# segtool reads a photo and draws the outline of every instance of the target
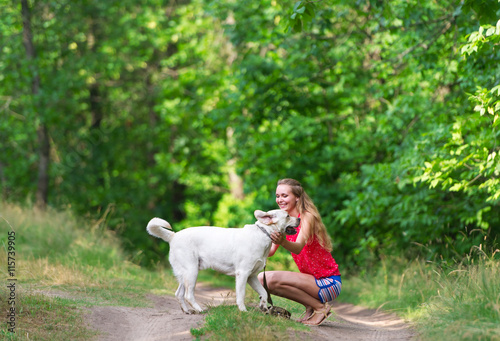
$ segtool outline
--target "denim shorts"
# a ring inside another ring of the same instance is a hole
[[[330,302],[336,299],[340,293],[342,284],[341,280],[341,276],[330,276],[332,277],[327,277],[316,279],[316,283],[319,288],[318,294],[319,298],[322,303]]]

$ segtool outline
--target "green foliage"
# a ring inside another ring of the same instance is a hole
[[[303,28],[307,28],[307,25],[312,21],[315,16],[316,7],[313,1],[299,1],[295,3],[293,9],[293,13],[291,14],[286,22],[285,32],[287,32],[291,29],[295,32],[302,32]]]
[[[344,175],[340,177],[345,192],[352,193],[344,203],[344,208],[336,214],[339,224],[357,226],[358,236],[347,236],[356,246],[353,251],[362,260],[375,260],[378,250],[392,246],[403,249],[412,242],[428,245],[427,258],[439,255],[461,258],[480,237],[471,239],[464,243],[459,242],[462,234],[469,233],[477,227],[496,237],[495,228],[499,226],[498,213],[498,151],[495,109],[498,98],[494,85],[498,82],[498,51],[495,47],[496,29],[487,26],[468,35],[468,42],[461,50],[468,54],[475,50],[477,55],[466,58],[443,56],[431,66],[436,73],[433,79],[425,77],[424,70],[406,79],[404,72],[398,77],[406,80],[405,88],[412,84],[418,87],[406,96],[403,91],[394,102],[397,109],[410,114],[408,126],[403,132],[403,139],[396,148],[397,138],[392,144],[393,154],[383,163],[361,166],[359,173]],[[384,135],[392,130],[391,126],[400,122],[389,116],[383,115],[378,124],[378,130],[386,129]],[[479,84],[483,84],[494,91],[480,89],[473,95],[465,95]],[[456,240],[456,247],[452,250],[444,247],[447,240]],[[462,91],[453,91],[453,83],[460,84]],[[435,40],[434,44],[448,45],[446,40]],[[395,112],[391,102],[386,114]],[[474,118],[473,105],[481,114]],[[451,74],[447,75],[440,70],[444,66]],[[480,38],[486,28],[488,39]],[[412,106],[400,106],[412,100]],[[485,42],[485,46],[478,46],[480,41]],[[432,94],[428,91],[432,89],[439,92]],[[441,55],[436,49],[435,56]],[[427,97],[431,102],[424,102]]]
[[[479,19],[481,24],[487,24],[498,19],[497,13],[500,8],[500,2],[497,0],[465,0],[464,3],[464,10],[471,10],[475,12]]]
[[[290,176],[300,180],[319,208],[334,242],[334,256],[343,267],[365,266],[377,261],[383,249],[410,250],[409,245],[426,245],[426,258],[461,257],[486,234],[492,242],[498,236],[500,187],[498,178],[499,50],[498,1],[338,1],[334,3],[310,1],[280,2],[273,0],[234,2],[193,1],[166,3],[157,0],[88,2],[31,1],[33,39],[37,54],[34,61],[27,58],[22,39],[23,28],[19,5],[5,2],[0,23],[2,58],[0,62],[0,182],[3,199],[32,202],[36,186],[39,155],[36,133],[40,123],[47,126],[51,143],[51,156],[49,205],[68,208],[91,219],[102,218],[118,235],[136,263],[153,264],[167,255],[168,245],[146,235],[144,226],[152,216],[163,216],[177,229],[195,225],[241,226],[253,222],[252,210],[275,208],[274,192],[277,179]],[[32,76],[39,75],[41,92],[36,96],[31,95]],[[476,229],[483,231],[470,240],[462,238]]]
[[[255,195],[248,195],[242,200],[235,201],[233,195],[227,194],[219,201],[219,205],[213,217],[214,225],[224,227],[240,227],[241,222],[246,222],[246,224],[252,224],[256,220],[253,214],[253,206],[255,199]]]

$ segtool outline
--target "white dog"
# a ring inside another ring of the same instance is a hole
[[[184,312],[189,314],[203,311],[195,300],[194,291],[199,270],[210,268],[236,278],[236,300],[238,307],[241,311],[247,311],[244,303],[246,282],[260,295],[260,308],[266,310],[267,295],[266,291],[257,278],[258,273],[264,268],[271,245],[270,233],[275,232],[281,232],[294,235],[300,223],[300,218],[290,217],[286,211],[274,210],[267,212],[256,210],[254,214],[257,220],[256,224],[246,225],[242,228],[223,228],[210,226],[194,227],[174,233],[169,223],[161,218],[154,218],[147,224],[147,231],[152,235],[167,241],[170,245],[169,260],[179,284],[178,288],[175,294]],[[192,306],[193,310],[188,309],[185,300]]]

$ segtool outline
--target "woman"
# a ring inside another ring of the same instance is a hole
[[[276,192],[276,202],[281,209],[287,211],[292,217],[300,217],[301,221],[297,234],[285,237],[282,233],[274,233],[270,235],[273,243],[268,257],[272,257],[280,245],[291,252],[300,272],[280,271],[274,271],[266,272],[266,279],[269,290],[272,294],[290,299],[304,305],[306,310],[298,321],[308,325],[321,325],[331,314],[331,308],[330,303],[340,294],[341,286],[341,279],[337,264],[331,254],[332,247],[330,239],[316,207],[299,182],[293,179],[283,179],[278,181]],[[263,272],[259,276],[259,280],[263,283]]]

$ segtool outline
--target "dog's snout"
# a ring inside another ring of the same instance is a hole
[[[294,218],[290,217],[288,218],[293,218],[288,220],[289,221],[289,225],[285,228],[285,233],[288,235],[294,235],[297,233],[297,229],[300,224],[300,218]]]

